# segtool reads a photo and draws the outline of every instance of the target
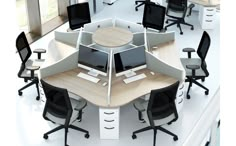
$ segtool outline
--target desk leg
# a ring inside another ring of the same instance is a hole
[[[99,113],[100,129],[100,139],[119,139],[119,120],[120,108],[104,108],[100,107],[99,109]]]

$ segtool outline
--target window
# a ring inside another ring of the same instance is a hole
[[[39,0],[40,10],[41,19],[41,23],[43,24],[52,19],[58,16],[58,1],[56,0]]]
[[[26,0],[16,0],[16,12],[17,20],[19,28],[19,30],[21,30],[26,32],[30,31],[28,29],[28,19],[26,5]]]

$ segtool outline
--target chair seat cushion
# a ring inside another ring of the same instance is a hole
[[[44,60],[45,59],[37,60],[39,59],[32,60],[34,59],[31,59],[27,60],[26,64],[25,62],[26,67],[29,66],[41,66],[43,64]],[[31,75],[31,73],[29,69],[28,71],[25,67],[25,70],[22,72],[21,77],[30,77]],[[38,71],[37,69],[34,73],[35,77],[39,76],[38,75]]]
[[[188,65],[196,65],[200,66],[200,69],[196,69],[195,76],[204,77],[206,77],[206,75],[204,71],[202,70],[201,65],[201,59],[195,58],[187,59],[189,58],[181,58],[181,61],[184,68],[186,72],[186,76],[192,76],[192,70],[185,67]]]
[[[170,11],[167,11],[166,15],[170,17],[178,19],[183,18],[183,12],[174,11],[168,10]]]
[[[65,119],[63,118],[59,118],[55,116],[54,116],[51,114],[47,112],[46,117],[52,121],[53,121],[58,124],[62,124],[61,125],[65,124]],[[72,115],[70,120],[70,124],[76,120],[78,116],[79,111],[77,110],[73,110]],[[70,98],[71,103],[72,107],[72,109],[75,109],[78,104],[80,104],[80,100],[76,100],[72,98]]]

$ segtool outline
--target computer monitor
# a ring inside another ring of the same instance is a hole
[[[114,54],[114,58],[115,66],[116,76],[126,75],[124,76],[129,77],[137,74],[133,71],[136,71],[147,67],[146,62],[145,48],[144,46],[140,46],[138,47],[137,47],[127,50],[117,53]]]
[[[144,27],[149,28],[157,29],[158,30],[162,30],[164,25],[165,15],[166,8],[164,6],[158,5],[154,3],[150,2],[151,3],[146,3],[144,8],[143,19],[142,23]]]
[[[94,76],[98,76],[96,75],[100,74],[104,76],[107,76],[107,71],[108,57],[108,53],[98,50],[94,48],[83,46],[85,45],[80,45],[79,47],[79,51],[78,66],[84,69],[89,70],[88,74]]]
[[[69,26],[72,30],[77,29],[81,27],[83,27],[84,24],[92,22],[91,21],[89,6],[88,2],[83,2],[85,3],[80,3],[68,6],[67,9],[69,22]]]

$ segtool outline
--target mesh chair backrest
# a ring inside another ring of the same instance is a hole
[[[56,117],[66,119],[66,124],[69,124],[69,121],[72,114],[72,107],[67,90],[65,89],[56,87],[49,84],[42,80],[41,81],[42,85],[46,98],[46,103],[45,105],[43,117],[46,119],[47,119],[46,114],[47,112]]]
[[[209,49],[210,45],[211,42],[210,37],[206,31],[204,31],[198,47],[197,53],[199,57],[200,57],[202,61],[205,61],[206,56]]]
[[[26,37],[24,32],[23,32],[17,37],[16,42],[16,47],[21,59],[23,64],[25,64],[25,63],[29,58],[31,56],[32,52],[29,45]]]
[[[84,3],[79,3],[72,5],[68,6],[67,9],[69,25],[72,30],[75,29],[77,29],[84,26],[84,24],[90,23],[91,21],[91,19],[89,7],[89,3],[87,2],[82,2]]]
[[[163,28],[165,17],[166,8],[160,5],[156,5],[155,3],[146,3],[144,8],[143,19],[142,23],[144,27],[149,28],[157,29],[158,30],[162,30]]]
[[[154,120],[162,119],[165,118],[174,113],[177,113],[175,103],[176,95],[179,84],[179,81],[167,87],[160,89],[152,90],[150,95],[149,104],[148,102],[147,112],[149,120],[151,125],[154,126]],[[176,115],[176,119],[178,118]]]
[[[187,0],[168,0],[168,9],[170,9],[174,11],[178,11],[176,12],[180,11],[182,12],[186,11],[187,5]]]

